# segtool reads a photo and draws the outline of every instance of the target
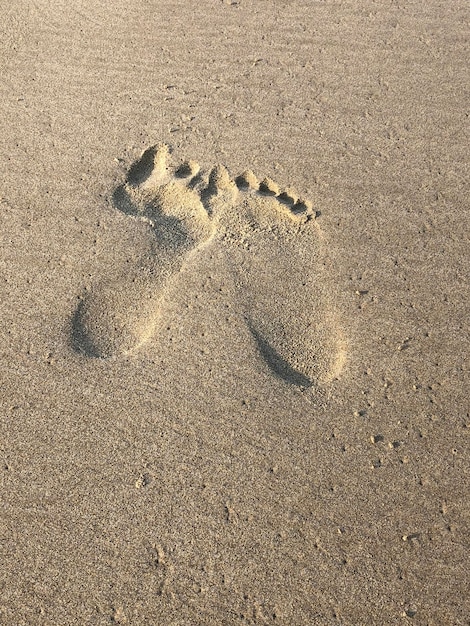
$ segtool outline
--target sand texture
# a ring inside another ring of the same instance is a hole
[[[469,6],[467,1],[325,0],[152,0],[97,2],[32,0],[3,4],[1,25],[1,102],[0,449],[0,626],[154,626],[363,626],[466,626],[470,625],[469,302]]]

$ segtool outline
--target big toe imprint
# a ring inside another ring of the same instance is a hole
[[[97,287],[80,303],[73,320],[73,342],[76,349],[89,356],[105,358],[135,350],[154,334],[161,311],[162,295],[183,264],[190,263],[193,256],[202,246],[217,246],[225,251],[226,269],[235,275],[237,287],[237,306],[253,339],[253,345],[271,373],[289,383],[301,387],[307,387],[317,382],[327,382],[339,374],[345,361],[345,343],[335,311],[330,279],[322,262],[322,235],[310,206],[289,189],[282,190],[269,178],[259,183],[250,171],[232,180],[224,167],[217,166],[207,173],[200,172],[197,163],[188,161],[172,169],[168,167],[168,148],[149,148],[131,168],[126,181],[114,194],[115,206],[121,211],[150,223],[155,234],[157,261],[150,280],[135,280]]]

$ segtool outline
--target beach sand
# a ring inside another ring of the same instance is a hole
[[[468,183],[469,107],[468,5],[465,1],[279,0],[173,0],[99,3],[34,0],[4,5],[1,28],[1,218],[0,625],[47,625],[386,625],[453,626],[469,624],[469,269]]]

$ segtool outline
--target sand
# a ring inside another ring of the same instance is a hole
[[[1,28],[1,234],[0,625],[42,625],[393,625],[469,625],[469,412],[468,41],[469,7],[465,1],[278,0],[173,0],[99,3],[33,0],[3,6]]]

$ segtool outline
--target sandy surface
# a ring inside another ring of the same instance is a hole
[[[408,624],[444,626],[469,625],[469,415],[468,38],[469,10],[466,1],[295,0],[75,2],[4,2],[1,24],[1,394],[0,625],[309,625]]]

